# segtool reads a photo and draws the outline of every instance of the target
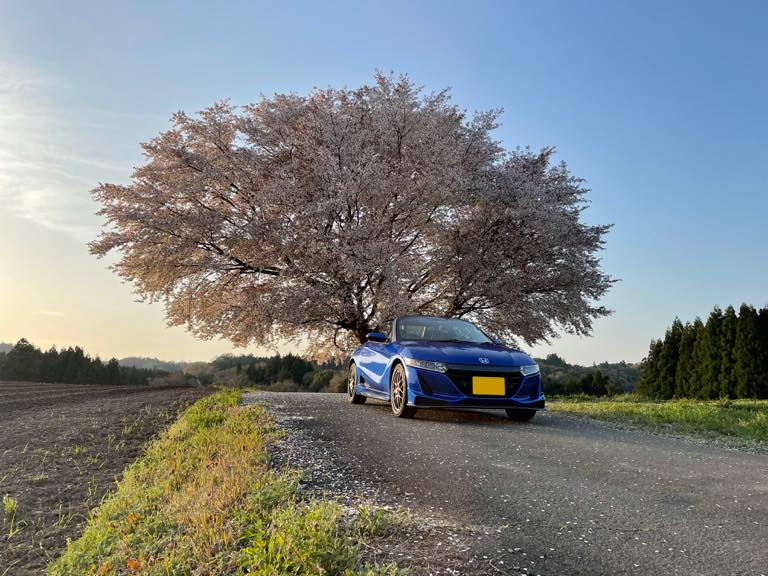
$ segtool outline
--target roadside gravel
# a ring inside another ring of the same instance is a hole
[[[288,432],[274,456],[276,463],[304,468],[307,472],[306,489],[322,491],[351,503],[367,500],[386,506],[407,508],[416,520],[414,531],[390,550],[375,551],[374,555],[389,555],[418,574],[589,574],[768,575],[768,456],[689,440],[619,428],[591,420],[544,412],[528,424],[514,423],[493,412],[419,411],[413,420],[394,419],[385,405],[370,402],[363,406],[348,405],[343,395],[258,393],[248,399],[266,403]]]

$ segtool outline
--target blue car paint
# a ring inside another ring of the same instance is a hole
[[[515,393],[503,397],[479,396],[463,393],[450,377],[444,373],[408,366],[404,360],[411,359],[446,363],[451,368],[479,375],[491,373],[514,372],[521,366],[535,364],[534,360],[525,353],[497,344],[480,344],[407,340],[409,341],[389,341],[384,343],[369,341],[357,348],[351,358],[357,368],[357,384],[355,393],[389,402],[390,390],[390,378],[394,365],[399,362],[405,365],[408,384],[407,405],[428,408],[437,407],[516,408],[544,409],[544,396],[539,373],[523,377]],[[481,364],[480,357],[487,359],[488,364]]]

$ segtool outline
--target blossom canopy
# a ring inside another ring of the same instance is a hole
[[[313,354],[351,348],[367,334],[403,314],[425,314],[470,319],[496,337],[530,343],[555,336],[560,330],[588,335],[594,319],[610,313],[597,303],[614,281],[601,271],[597,255],[609,226],[590,226],[581,221],[587,191],[563,163],[552,164],[553,149],[507,151],[491,136],[501,111],[481,112],[470,118],[451,103],[448,91],[426,94],[408,78],[378,74],[375,83],[355,89],[317,89],[308,95],[280,94],[240,108],[220,102],[194,116],[175,113],[170,129],[143,145],[147,162],[135,169],[130,185],[102,184],[93,191],[107,226],[90,246],[93,254],[121,253],[113,269],[147,300],[164,302],[169,324],[184,325],[199,338],[225,337],[237,344],[269,345],[285,339],[306,339]]]

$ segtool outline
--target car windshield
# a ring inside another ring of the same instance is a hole
[[[494,342],[474,325],[464,320],[427,317],[410,317],[397,320],[397,340],[421,340],[437,342],[464,342],[482,344]]]

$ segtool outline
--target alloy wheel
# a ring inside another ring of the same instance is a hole
[[[403,418],[410,418],[415,414],[416,408],[407,405],[407,392],[408,386],[406,373],[404,368],[401,364],[397,364],[393,370],[390,383],[390,402],[393,414],[398,417]]]
[[[357,394],[356,386],[358,377],[356,364],[353,362],[350,364],[347,381],[347,393],[348,401],[353,404],[364,404],[367,398],[361,394]]]
[[[354,366],[351,366],[348,375],[347,383],[348,383],[347,390],[349,397],[353,397],[355,393],[356,381],[356,370]]]
[[[402,369],[398,367],[393,375],[392,384],[392,402],[393,410],[398,414],[401,410],[404,402],[405,382],[405,376]]]

